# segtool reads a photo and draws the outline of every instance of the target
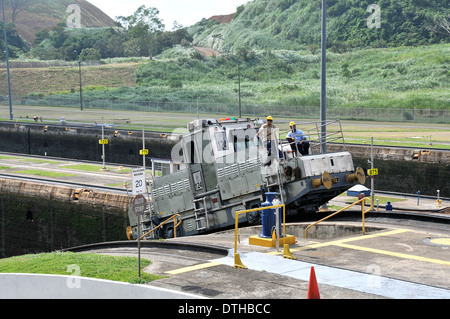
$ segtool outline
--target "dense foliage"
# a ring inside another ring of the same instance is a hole
[[[448,19],[450,15],[450,8],[448,0],[406,0],[402,1],[390,0],[327,0],[327,19],[328,47],[337,52],[343,52],[352,48],[405,46],[434,44],[443,42],[448,43],[450,36],[449,32],[439,32],[436,27],[436,23],[441,19]],[[189,32],[194,36],[195,42],[205,46],[213,47],[222,52],[232,52],[241,47],[250,47],[256,49],[276,49],[297,50],[310,46],[320,46],[321,32],[321,0],[255,0],[243,6],[239,7],[232,21],[226,24],[220,24],[214,21],[204,20],[189,28]],[[379,25],[374,24],[379,15]],[[373,5],[379,7],[377,12]]]
[[[187,34],[186,29],[180,29],[173,31],[161,32],[154,34],[151,48],[149,45],[148,34],[133,32],[133,29],[127,30],[120,28],[93,28],[69,29],[64,27],[64,24],[59,24],[50,31],[44,30],[38,33],[31,52],[32,56],[44,60],[75,60],[79,58],[82,60],[95,60],[119,57],[134,57],[155,55],[159,54],[164,50],[180,43],[189,43],[193,39]]]
[[[8,53],[10,58],[16,58],[22,54],[29,51],[29,47],[25,41],[19,36],[13,23],[7,23],[6,27],[8,43]],[[1,37],[0,46],[0,61],[6,61],[5,48],[5,43],[3,39],[4,29],[3,23],[0,23],[0,39]]]
[[[238,99],[238,83],[240,74],[242,102],[249,104],[269,103],[279,105],[320,106],[320,55],[308,51],[266,50],[258,53],[252,50],[238,50],[237,54],[226,54],[218,57],[202,58],[193,50],[174,48],[172,59],[158,59],[142,65],[136,70],[136,81],[141,87],[122,91],[127,98],[139,100],[151,99],[176,102],[193,101],[199,98],[200,102],[219,103],[236,103]],[[328,103],[332,106],[369,107],[374,108],[379,107],[438,108],[443,109],[448,107],[449,67],[449,43],[430,46],[356,50],[344,53],[329,53],[327,57],[328,63]],[[117,91],[108,93],[117,95]]]

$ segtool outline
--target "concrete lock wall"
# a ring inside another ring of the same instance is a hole
[[[72,276],[52,275],[30,274],[0,274],[0,299],[199,299],[199,297],[189,294],[151,286],[147,285],[134,285],[126,283],[97,279],[87,278]]]
[[[49,126],[37,124],[32,125],[19,123],[0,123],[0,151],[37,155],[96,161],[102,161],[102,146],[98,143],[102,136],[101,127],[89,127]],[[114,163],[137,165],[142,165],[142,159],[138,152],[142,149],[142,133],[137,131],[120,131],[115,135],[116,130],[108,128],[104,130],[105,138],[110,141],[105,147],[106,161]],[[148,158],[170,158],[171,149],[178,140],[179,136],[175,136],[153,132],[146,132],[146,147],[149,151]]]
[[[23,183],[18,180],[0,180],[0,259],[17,255],[46,252],[93,243],[101,242],[126,240],[126,228],[128,224],[127,209],[128,201],[125,195],[119,196],[100,194],[82,193],[78,199],[74,200],[73,189],[53,186],[45,186],[35,183]]]

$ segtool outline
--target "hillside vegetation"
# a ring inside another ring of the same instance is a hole
[[[192,49],[178,48],[165,53],[173,58],[163,58],[144,63],[138,63],[83,67],[84,96],[88,98],[122,100],[145,100],[196,103],[197,97],[201,103],[219,103],[238,104],[238,63],[240,66],[242,103],[299,106],[320,106],[320,56],[306,51],[264,51],[257,53],[250,51],[241,52],[237,55],[222,55],[218,57],[204,58]],[[450,86],[450,44],[428,46],[357,50],[344,53],[328,53],[328,104],[334,107],[409,108],[446,109],[450,104],[449,90]],[[12,69],[13,92],[25,94],[29,92],[50,94],[52,98],[62,97],[61,93],[76,92],[65,96],[78,97],[78,68]],[[0,84],[0,92],[6,95],[7,87],[3,80]],[[4,71],[0,76],[7,76]]]
[[[89,67],[82,63],[84,98],[119,100],[222,104],[233,105],[238,104],[238,82],[240,78],[242,103],[255,108],[260,105],[316,107],[320,105],[320,0],[255,0],[237,8],[237,13],[224,19],[217,17],[202,21],[188,28],[177,28],[172,31],[164,31],[156,9],[142,6],[132,16],[119,18],[122,28],[85,29],[67,30],[61,23],[49,31],[39,33],[29,54],[45,59],[51,58],[83,61],[91,59],[157,55],[140,63]],[[328,49],[327,58],[328,104],[332,107],[447,109],[450,104],[450,53],[449,34],[438,28],[438,22],[449,14],[448,0],[410,0],[404,1],[328,0]],[[12,69],[13,95],[40,97],[46,99],[79,98],[78,65],[66,68]],[[367,11],[369,3],[380,6],[381,27],[369,28],[367,23],[371,12]],[[205,57],[197,46],[215,49],[222,54]],[[3,80],[0,84],[0,94],[7,95],[7,88]]]
[[[450,8],[447,0],[327,0],[327,29],[328,47],[335,52],[343,52],[352,48],[414,46],[449,42],[449,36],[448,32],[436,30],[435,26],[438,20],[450,17]],[[189,28],[189,32],[193,35],[195,44],[212,47],[222,52],[235,52],[238,48],[300,50],[310,46],[316,47],[320,45],[321,33],[321,0],[254,0],[243,6],[239,7],[231,22],[221,24],[216,20],[204,20]],[[372,25],[378,12],[368,7],[376,4],[379,8],[380,26],[368,27],[368,19]]]

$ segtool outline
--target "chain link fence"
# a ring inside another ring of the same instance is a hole
[[[212,114],[228,116],[239,116],[239,104],[215,103],[149,101],[121,100],[111,100],[83,98],[83,109],[97,109],[131,111],[158,112],[172,112],[187,113]],[[450,123],[450,115],[448,109],[418,109],[396,108],[381,108],[327,107],[327,119],[381,121],[404,122],[439,123]],[[320,118],[320,107],[316,106],[291,106],[260,104],[245,104],[241,106],[241,113],[243,117],[265,117],[269,115],[281,117],[291,117],[309,119],[315,119]],[[61,97],[55,96],[41,97],[37,96],[35,97],[16,97],[12,100],[14,105],[57,106],[80,108],[80,97]],[[0,103],[5,105],[8,101],[0,99]]]

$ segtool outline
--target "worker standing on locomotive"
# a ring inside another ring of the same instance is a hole
[[[307,138],[303,131],[300,130],[296,128],[296,123],[292,121],[289,125],[291,131],[287,134],[286,138],[289,142],[294,153],[297,155],[297,148],[301,155],[305,155],[309,154],[309,150],[310,144],[307,140]]]
[[[256,135],[256,139],[257,138],[261,135],[264,147],[266,148],[269,161],[265,163],[265,167],[271,165],[272,147],[272,146],[275,147],[276,143],[274,142],[276,139],[275,132],[276,128],[274,124],[273,125],[273,120],[272,116],[268,116],[266,119],[266,124],[263,124],[260,128],[260,129]]]

